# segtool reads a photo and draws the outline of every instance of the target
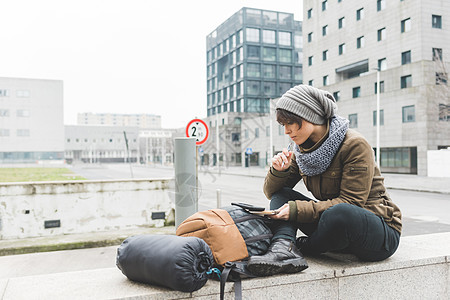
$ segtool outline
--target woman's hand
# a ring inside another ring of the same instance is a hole
[[[272,167],[278,171],[283,171],[288,169],[291,163],[291,160],[293,152],[288,150],[287,148],[284,148],[282,152],[279,153],[272,158]]]
[[[283,205],[283,206],[276,210],[277,214],[273,215],[268,216],[273,219],[282,220],[289,220],[289,204],[287,203]]]

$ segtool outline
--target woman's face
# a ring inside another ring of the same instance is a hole
[[[297,145],[301,145],[302,144],[310,137],[314,130],[314,128],[313,124],[307,121],[303,120],[302,119],[302,124],[294,123],[287,123],[284,125],[285,129],[285,134],[287,134]]]

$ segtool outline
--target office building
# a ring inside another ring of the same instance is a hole
[[[65,158],[68,163],[74,163],[78,162],[89,163],[115,163],[134,162],[138,161],[139,153],[139,144],[138,140],[139,132],[139,128],[130,126],[117,126],[95,125],[65,125]]]
[[[376,133],[377,95],[379,95],[381,167],[382,172],[409,173],[423,175],[427,175],[427,151],[450,147],[450,92],[448,84],[448,77],[450,50],[450,2],[437,0],[397,1],[377,0],[304,0],[303,34],[304,38],[304,59],[303,78],[305,83],[330,91],[338,102],[338,113],[350,120],[350,126],[363,134],[375,150],[377,141]],[[377,77],[378,70],[380,78],[378,82]]]
[[[58,80],[12,78],[0,77],[0,163],[25,163],[49,160],[64,160],[64,132],[63,109],[63,82]]]
[[[210,127],[211,137],[204,145],[204,161],[210,164],[215,164],[217,153],[217,146],[215,132],[216,123],[219,128],[219,157],[226,163],[232,165],[243,163],[242,158],[246,149],[241,142],[241,128],[242,120],[269,114],[270,100],[278,97],[293,86],[302,83],[302,33],[301,22],[295,21],[293,13],[278,12],[244,7],[220,25],[206,37],[207,63],[207,116],[205,120]]]
[[[89,113],[78,113],[77,124],[80,125],[98,125],[121,126],[135,126],[141,128],[161,128],[161,116],[152,114],[125,114],[103,113]]]

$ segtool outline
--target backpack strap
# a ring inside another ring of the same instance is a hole
[[[224,295],[225,285],[229,275],[232,270],[236,267],[235,263],[231,262],[226,262],[220,278],[220,300],[224,300]],[[242,300],[242,290],[241,279],[242,278],[238,277],[235,280],[234,284],[235,296],[235,300]]]

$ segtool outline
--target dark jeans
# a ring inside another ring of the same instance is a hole
[[[275,221],[272,226],[274,236],[273,239],[280,238],[290,239],[295,241],[297,229],[299,229],[308,236],[307,240],[302,246],[301,251],[305,254],[318,254],[330,251],[340,251],[353,254],[362,260],[369,261],[379,261],[390,257],[396,250],[398,246],[400,238],[399,232],[387,225],[382,218],[369,211],[354,205],[344,203],[340,203],[329,208],[322,213],[318,222],[310,223],[301,223],[285,221]],[[270,207],[272,209],[277,209],[289,201],[292,200],[315,201],[290,188],[283,188],[272,196]]]

